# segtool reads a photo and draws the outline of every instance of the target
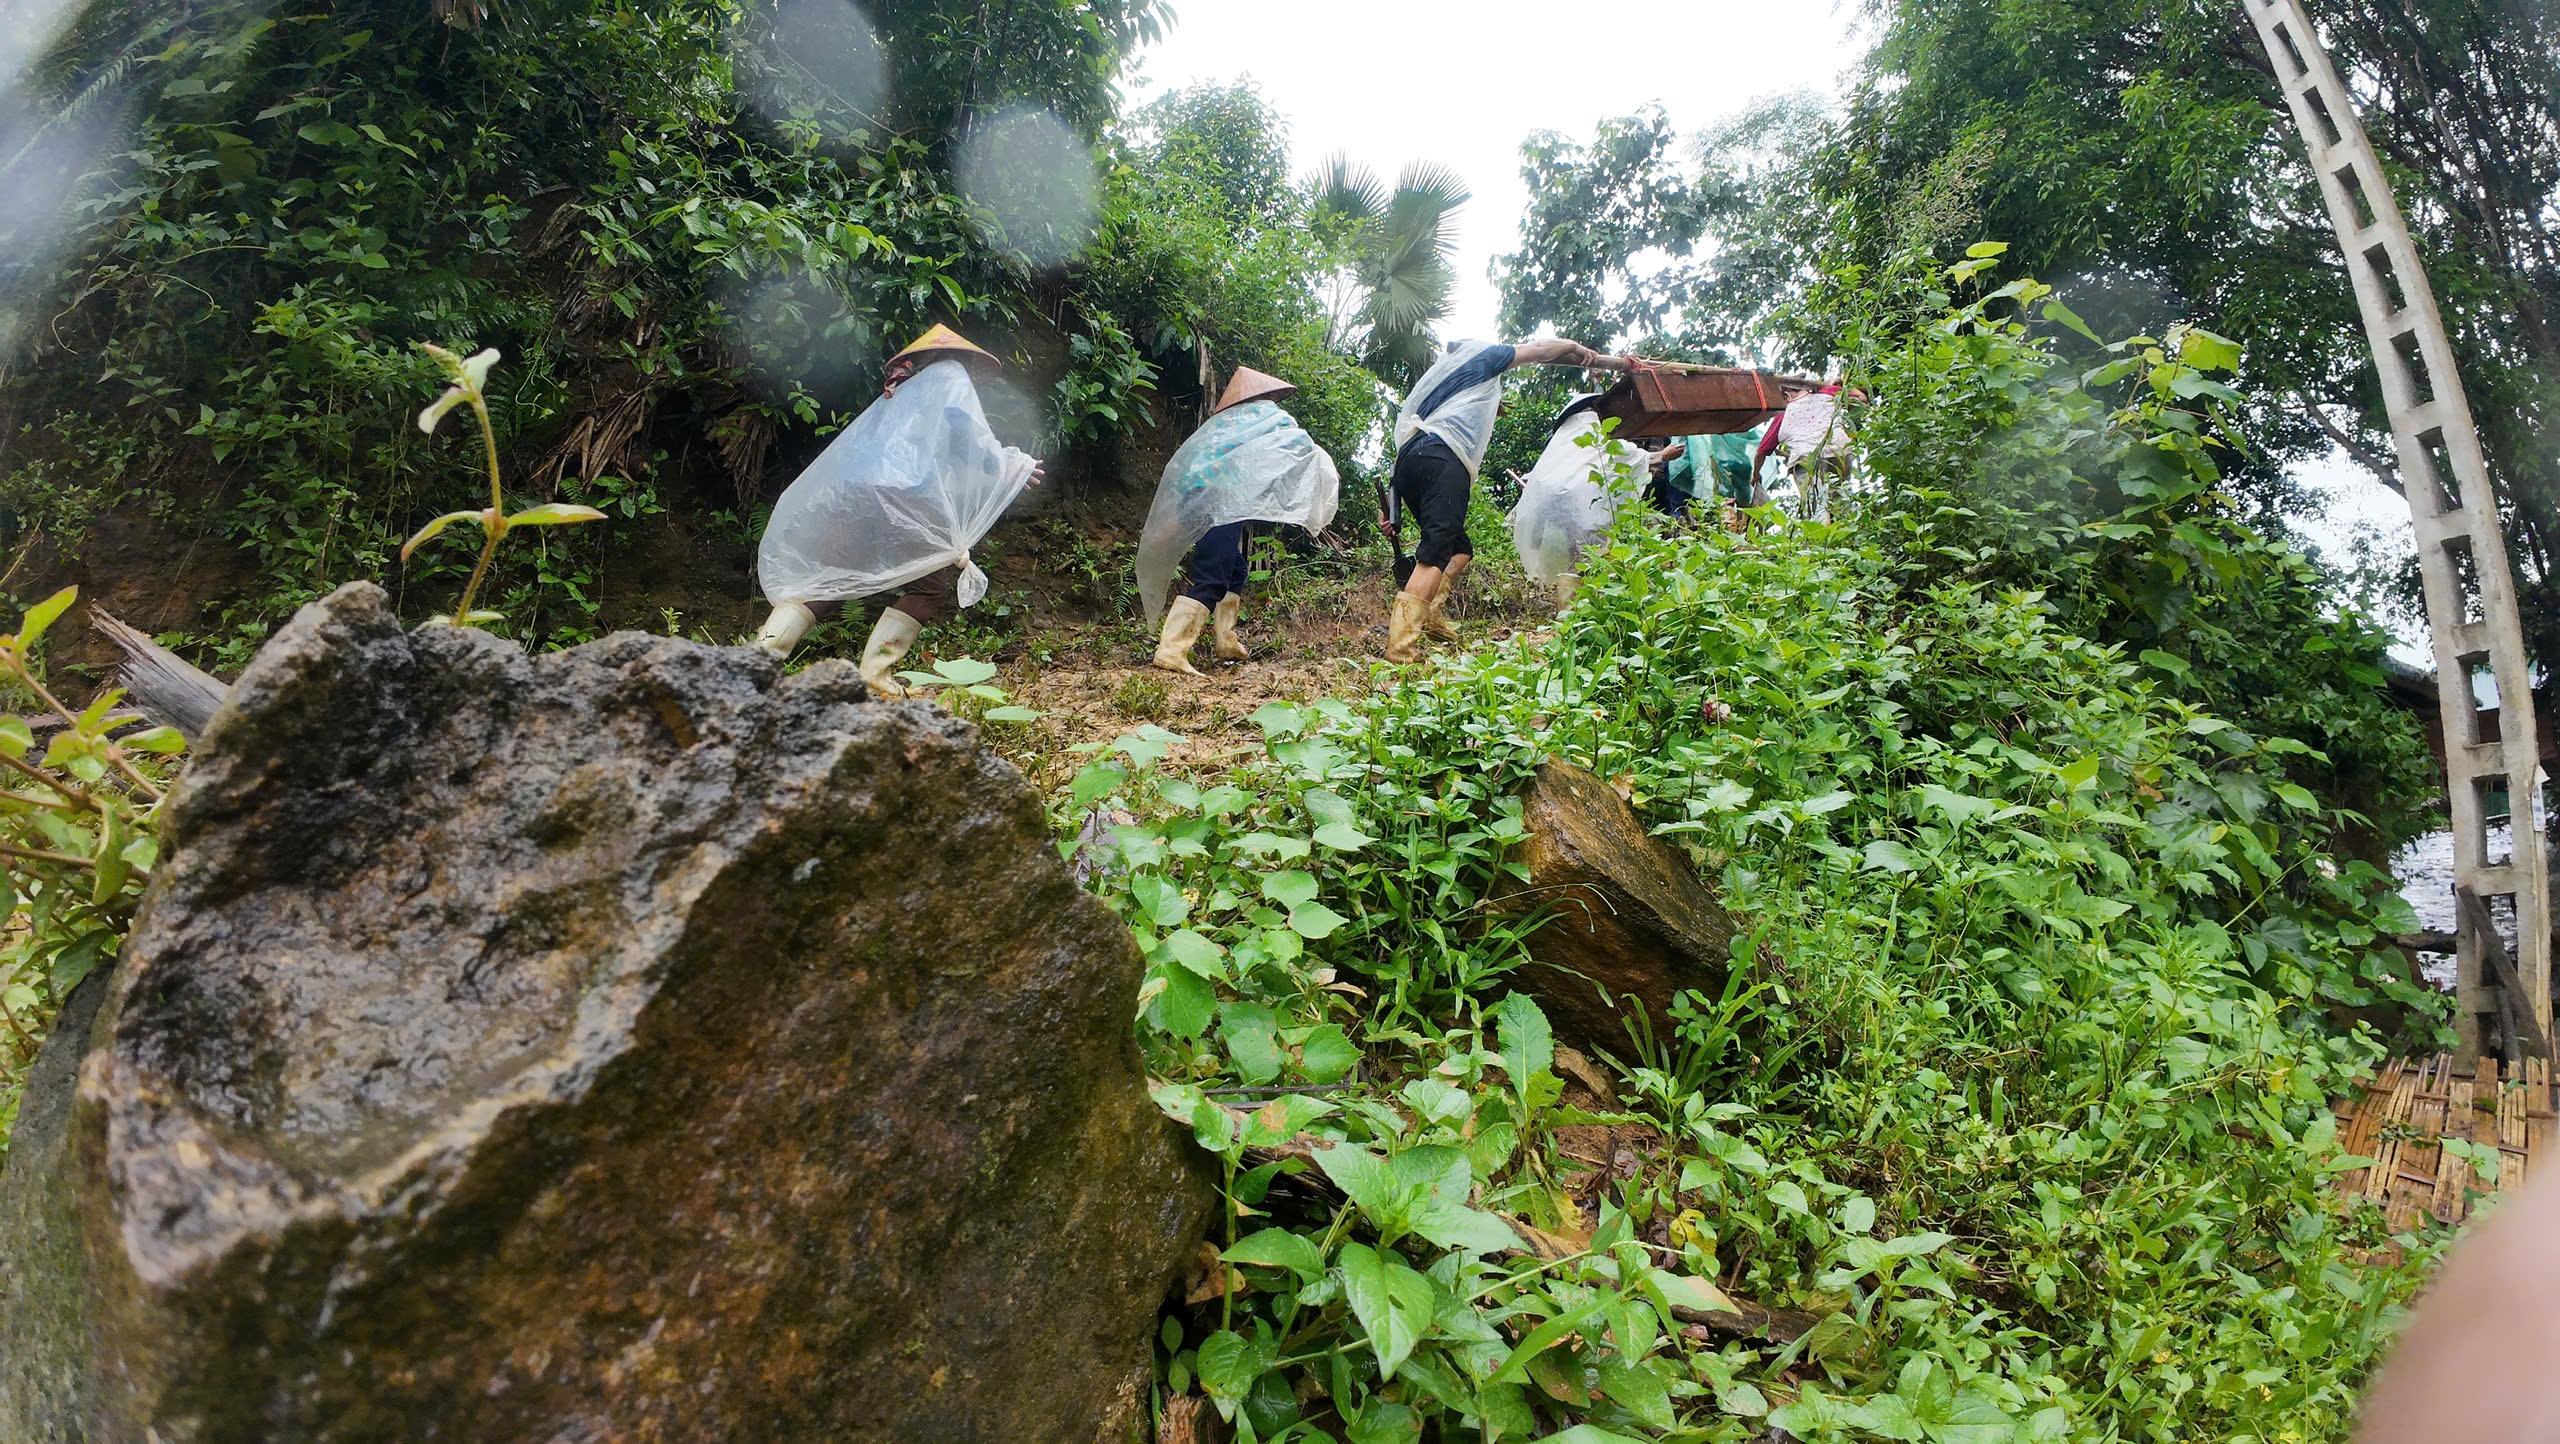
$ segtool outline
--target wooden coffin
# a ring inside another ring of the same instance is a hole
[[[1601,416],[1619,419],[1618,436],[1634,439],[1657,439],[1742,432],[1781,412],[1791,400],[1817,390],[1821,383],[1811,378],[1782,376],[1758,370],[1702,367],[1677,369],[1641,367],[1603,394],[1595,406]]]

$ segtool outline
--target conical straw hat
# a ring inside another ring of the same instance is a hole
[[[1216,408],[1219,412],[1256,399],[1276,399],[1295,394],[1298,389],[1294,384],[1252,369],[1239,367],[1233,375]]]
[[[891,358],[892,362],[912,357],[924,362],[944,358],[927,353],[943,353],[971,364],[981,363],[990,368],[1000,368],[1002,362],[998,358],[963,337],[946,325],[936,324]]]

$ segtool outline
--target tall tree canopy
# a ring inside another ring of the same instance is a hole
[[[1819,180],[1838,205],[1841,265],[1882,266],[1895,252],[1985,237],[2008,241],[2027,268],[2064,282],[2100,332],[2155,331],[2177,318],[2195,319],[2241,342],[2262,486],[2281,461],[2343,445],[2396,486],[2379,395],[2340,253],[2299,142],[2244,12],[2222,0],[1880,0],[1881,35]],[[2560,267],[2560,13],[2538,0],[2346,0],[2313,6],[2426,256],[2500,486],[2539,656],[2560,660]]]

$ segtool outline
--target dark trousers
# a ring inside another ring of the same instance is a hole
[[[961,569],[951,565],[911,583],[888,605],[910,616],[920,625],[930,624],[957,608],[956,588]]]
[[[1212,610],[1229,595],[1242,596],[1248,578],[1246,548],[1249,522],[1237,522],[1214,527],[1202,536],[1189,557],[1188,571],[1192,584],[1185,595]]]

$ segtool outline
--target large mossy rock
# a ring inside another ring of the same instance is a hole
[[[1732,921],[1684,855],[1647,831],[1628,803],[1604,780],[1586,769],[1551,760],[1540,766],[1523,798],[1527,837],[1511,860],[1526,867],[1526,880],[1507,879],[1491,901],[1494,911],[1513,916],[1542,911],[1551,915],[1525,942],[1532,961],[1512,979],[1538,999],[1559,1036],[1581,1048],[1630,1055],[1629,1014],[1641,1012],[1657,1041],[1673,1038],[1672,998],[1683,989],[1720,990],[1731,962]]]
[[[171,806],[162,864],[69,1090],[31,1096],[0,1191],[0,1215],[53,1226],[0,1274],[0,1352],[0,1438],[191,1441],[1095,1440],[1138,1430],[1158,1302],[1203,1229],[1211,1194],[1202,1159],[1147,1100],[1129,1024],[1142,962],[1125,928],[1069,879],[1029,786],[959,723],[924,705],[873,705],[841,662],[786,678],[761,654],[627,634],[541,658],[474,631],[401,629],[378,589],[357,585],[303,611],[239,679]]]

